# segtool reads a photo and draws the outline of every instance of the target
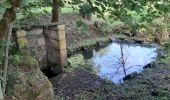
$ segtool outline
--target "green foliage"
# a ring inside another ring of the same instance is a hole
[[[101,17],[105,19],[105,15],[104,14],[105,12],[109,13],[110,18],[113,19],[118,19],[125,23],[127,25],[134,30],[134,29],[138,29],[147,25],[142,22],[146,22],[148,23],[152,22],[152,20],[156,18],[164,15],[170,11],[170,1],[166,0],[161,0],[163,1],[157,0],[114,0],[60,0],[61,3],[69,4],[70,5],[74,8],[76,9],[80,9],[80,11],[88,15],[89,14],[93,13],[97,15],[99,17]],[[39,8],[43,6],[50,6],[51,3],[52,5],[52,0],[22,0],[21,3],[21,7],[18,11],[24,14],[25,15],[31,15],[31,17],[34,13],[30,10],[33,8]],[[9,2],[5,2],[1,4],[0,5],[0,13],[5,11],[4,10],[4,9],[10,7]],[[45,9],[44,12],[47,12]],[[85,24],[84,27],[85,28],[86,28]]]
[[[84,3],[86,4],[80,5],[80,12],[86,15],[91,15],[92,12],[91,7],[88,3]]]
[[[6,89],[7,87],[6,91],[7,89],[6,94],[7,96],[11,96],[13,94],[14,84],[17,79],[17,77],[16,77],[18,73],[19,72],[16,72],[12,74],[8,74],[7,77],[7,84]]]
[[[144,23],[151,23],[154,19],[162,16],[168,12],[170,12],[166,9],[169,7],[169,2],[162,1],[154,0],[156,1],[148,0],[144,2],[143,0],[134,1],[132,0],[121,0],[120,2],[119,9],[110,10],[111,14],[111,17],[114,18],[119,19],[127,25],[133,30],[136,30],[142,27],[146,27],[148,25]],[[117,5],[113,4],[109,6],[111,6],[115,7],[119,5]]]
[[[23,52],[17,51],[13,54],[10,54],[9,56],[9,60],[10,64],[16,66],[20,67],[24,66],[29,67],[33,69],[37,68],[38,64],[37,60],[29,55],[29,54]]]
[[[81,20],[80,20],[76,22],[77,27],[82,28],[82,33],[86,33],[85,34],[89,32],[88,24],[84,22]]]
[[[80,20],[76,22],[77,27],[81,27],[83,25],[83,21],[81,20]]]
[[[23,59],[23,55],[22,55],[18,53],[19,54],[15,53],[17,54],[10,55],[9,58],[10,63],[17,64],[21,63],[22,59]]]
[[[88,27],[89,26],[85,23],[83,23],[82,26],[82,32],[84,33],[88,33],[89,32]]]

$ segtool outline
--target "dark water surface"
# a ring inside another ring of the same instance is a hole
[[[92,50],[91,53],[89,52],[81,54],[80,53],[78,58],[77,56],[77,61],[75,61],[76,63],[80,65],[80,64],[87,63],[91,65],[92,66],[92,70],[98,75],[103,78],[105,78],[117,84],[123,82],[123,78],[127,75],[131,73],[137,71],[135,72],[140,73],[143,69],[144,66],[151,62],[156,58],[157,54],[156,52],[157,48],[155,47],[146,47],[138,45],[134,45],[134,44],[131,45],[123,43],[111,43],[111,44],[104,48],[100,49],[97,50],[97,49]],[[77,62],[80,61],[79,63]]]

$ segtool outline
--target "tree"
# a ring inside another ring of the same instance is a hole
[[[62,6],[62,4],[63,4],[61,0],[53,0],[52,11],[52,22],[58,22],[59,20],[59,13],[60,15],[59,11],[60,13],[60,6]]]
[[[0,41],[7,41],[5,46],[3,45],[2,44],[0,49],[4,50],[4,47],[6,47],[5,53],[3,51],[3,54],[5,54],[5,63],[3,70],[3,81],[2,88],[3,88],[2,90],[5,95],[6,81],[7,71],[8,63],[8,59],[9,43],[11,35],[10,33],[13,31],[11,31],[12,29],[12,23],[15,19],[16,18],[16,14],[17,8],[18,8],[20,4],[20,0],[13,0],[9,1],[9,2],[11,6],[11,7],[6,9],[4,14],[0,22]]]

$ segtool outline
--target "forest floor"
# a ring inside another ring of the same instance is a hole
[[[60,19],[59,23],[63,24],[65,25],[66,33],[66,41],[67,45],[68,53],[72,53],[77,51],[82,47],[89,47],[93,46],[97,44],[96,42],[98,41],[102,41],[105,42],[109,40],[109,38],[122,38],[134,40],[138,40],[144,42],[152,42],[153,38],[152,35],[150,35],[146,36],[142,34],[138,34],[135,36],[131,37],[131,31],[120,22],[109,23],[109,21],[107,20],[100,20],[94,17],[90,21],[82,19],[80,15],[76,13],[67,13],[60,15]],[[42,14],[38,15],[32,16],[19,20],[21,21],[16,21],[16,25],[17,27],[21,27],[25,26],[28,27],[34,25],[45,25],[50,23],[51,21],[51,15],[49,14]],[[86,24],[87,24],[88,29],[87,32],[83,32],[83,26],[79,27],[78,28],[77,24],[80,20],[81,21]]]
[[[124,84],[118,85],[116,85],[107,80],[102,79],[88,70],[82,69],[77,69],[71,72],[67,72],[63,74],[50,79],[53,85],[55,92],[56,96],[56,100],[89,100],[169,100],[170,98],[170,63],[169,65],[170,58],[166,58],[162,60],[166,63],[163,65],[159,65],[159,67],[151,68],[146,69],[135,78],[124,82]],[[97,34],[87,34],[79,32],[79,28],[76,28],[76,23],[74,22],[80,20],[80,17],[78,15],[74,15],[66,14],[60,19],[66,26],[66,31],[67,47],[71,49],[85,45],[89,45],[94,43],[94,39],[97,40],[103,38],[105,39],[111,37],[123,37],[127,38],[127,36],[125,35],[121,35],[119,34],[123,27],[119,27],[118,29],[111,29],[111,31],[106,29],[106,30]],[[35,19],[39,18],[39,22],[43,22],[47,23],[50,22],[51,18],[47,15],[45,16],[40,16],[36,18]],[[28,21],[30,20],[34,20],[31,18],[27,19],[26,23],[28,24],[26,25],[30,25],[33,23],[27,23],[28,22],[35,22],[33,21]],[[166,51],[167,49],[170,57],[170,54],[169,47],[166,47]],[[84,21],[89,24],[89,25],[94,23],[86,21]],[[83,67],[85,66],[81,66],[79,67]],[[45,21],[43,20],[46,19]]]

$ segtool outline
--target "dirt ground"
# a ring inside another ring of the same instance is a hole
[[[64,100],[81,100],[79,99],[88,100],[169,100],[170,98],[170,84],[169,86],[170,78],[170,67],[160,66],[157,68],[152,68],[144,70],[144,71],[135,78],[127,81],[126,80],[124,84],[118,85],[112,84],[112,83],[106,80],[100,78],[94,74],[92,74],[88,71],[82,70],[78,70],[71,73],[66,73],[59,76],[53,78],[51,81],[54,86],[55,94],[56,92],[56,98],[64,98]]]

